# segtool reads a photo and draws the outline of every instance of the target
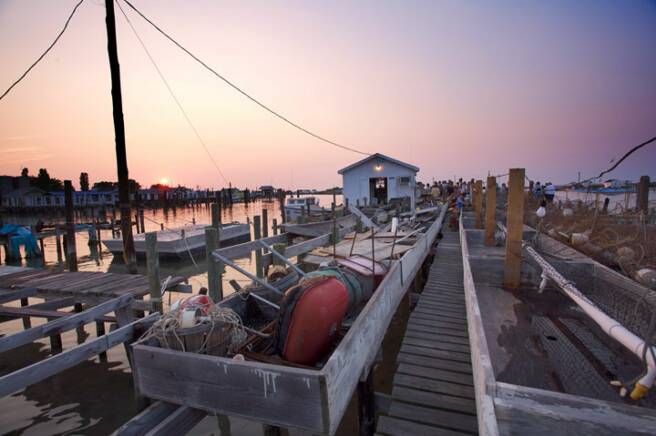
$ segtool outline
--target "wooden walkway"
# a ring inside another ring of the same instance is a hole
[[[462,255],[458,233],[444,230],[444,237],[438,246],[435,259],[431,267],[428,279],[416,307],[410,315],[401,349],[397,357],[398,368],[394,377],[394,385],[388,414],[379,416],[377,434],[393,435],[457,435],[477,433],[477,421],[463,284]]]
[[[136,298],[141,298],[149,293],[148,277],[136,275],[100,272],[61,272],[44,269],[16,268],[0,266],[0,295],[10,290],[25,289],[33,289],[38,296],[50,297],[75,297],[76,302],[96,303],[129,294]],[[168,288],[172,288],[186,279],[180,277],[174,277],[169,281]]]

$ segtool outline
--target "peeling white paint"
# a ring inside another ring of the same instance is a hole
[[[276,382],[276,378],[280,376],[280,373],[271,371],[267,371],[260,369],[254,369],[253,371],[258,377],[262,378],[263,382],[264,397],[268,398],[269,393],[276,393],[277,391]]]

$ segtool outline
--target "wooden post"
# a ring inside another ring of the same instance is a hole
[[[145,222],[144,209],[139,209],[138,212],[139,216],[139,220],[141,229],[141,233],[145,233]]]
[[[646,176],[641,176],[638,187],[637,193],[637,197],[636,206],[639,211],[643,211],[646,215],[649,211],[649,198],[650,180],[650,176],[644,175]]]
[[[218,229],[220,226],[219,209],[220,207],[218,203],[215,202],[211,204],[211,224],[213,228]]]
[[[255,251],[255,263],[256,275],[259,279],[264,277],[263,265],[262,260],[262,249],[258,247]],[[257,215],[253,217],[254,236],[254,240],[257,240],[261,238],[261,217]]]
[[[30,317],[24,317],[23,320],[23,325],[24,329],[27,329],[31,328],[31,321]],[[26,296],[26,298],[22,298],[20,301],[21,307],[25,307],[29,305],[29,300]]]
[[[72,184],[69,179],[64,182],[65,190],[66,227],[66,258],[69,271],[78,271],[77,264],[76,246],[75,233],[75,226],[73,214],[73,195]]]
[[[104,321],[96,321],[96,331],[97,337],[99,337],[105,335],[105,326]],[[106,362],[107,360],[107,354],[106,352],[102,352],[98,355],[99,357],[100,362]]]
[[[223,299],[223,289],[222,282],[223,266],[220,262],[216,262],[211,254],[214,250],[219,248],[219,230],[212,227],[207,227],[205,230],[206,246],[206,253],[208,273],[208,283],[209,295],[213,301],[217,302]]]
[[[108,42],[108,53],[112,87],[111,91],[113,107],[113,114],[116,148],[118,181],[119,185],[119,200],[123,246],[123,257],[129,273],[136,274],[137,270],[136,255],[131,225],[131,214],[129,190],[129,178],[125,140],[124,121],[123,117],[120,72],[117,49],[114,5],[113,1],[105,2],[106,10],[106,23]]]
[[[267,237],[269,236],[268,225],[268,211],[265,207],[262,210],[262,237],[266,238]]]
[[[511,288],[515,288],[519,287],[521,279],[522,248],[524,204],[524,186],[525,170],[523,169],[510,169],[509,178],[508,204],[506,225],[507,229],[506,242],[506,252],[504,274],[504,286]]]
[[[490,246],[494,245],[494,234],[496,227],[496,219],[495,215],[496,209],[496,178],[491,176],[492,177],[487,177],[486,188],[486,204],[485,211],[486,215],[485,224],[485,245]]]
[[[362,436],[366,436],[373,435],[375,430],[375,415],[376,411],[375,404],[375,394],[373,382],[373,368],[370,368],[366,377],[358,382],[357,390],[358,394],[359,429],[359,434]]]
[[[157,250],[157,232],[150,232],[145,234],[147,273],[150,296],[150,300],[153,304],[154,310],[163,313],[161,286],[159,270],[159,256]]]
[[[77,343],[80,344],[84,343],[86,333],[83,325],[80,326],[76,328]],[[79,302],[74,304],[74,311],[75,313],[79,313],[83,311],[83,307],[81,303],[80,304]]]
[[[474,185],[475,199],[474,206],[476,218],[476,228],[481,229],[483,228],[482,216],[483,202],[483,189],[482,180],[477,180]]]
[[[284,243],[274,243],[272,247],[274,250],[283,256],[285,256],[286,244]],[[281,261],[283,260],[278,259],[277,256],[272,256],[272,261],[273,265],[275,265],[286,266],[284,262]]]
[[[331,240],[333,247],[333,259],[336,259],[336,247],[338,236],[336,220],[336,213],[335,211],[336,205],[334,201],[331,205],[331,211],[332,227]],[[333,198],[334,196],[335,195],[333,191]]]
[[[274,218],[272,220],[272,224],[273,236],[278,235],[278,227],[277,220],[278,219]]]

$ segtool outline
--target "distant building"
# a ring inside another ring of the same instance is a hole
[[[385,204],[394,199],[409,198],[411,208],[415,209],[416,199],[416,174],[420,168],[384,155],[377,153],[337,171],[343,178],[343,195],[350,203],[363,205],[368,204],[376,205]]]

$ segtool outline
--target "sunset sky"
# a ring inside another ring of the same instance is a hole
[[[310,1],[243,1],[133,0],[139,9],[212,67],[261,100],[299,124],[337,142],[372,153],[380,152],[421,167],[419,181],[506,173],[509,167],[525,167],[530,178],[561,183],[596,174],[628,149],[656,135],[656,1],[648,1]],[[77,181],[81,170],[89,173],[91,182],[116,179],[115,152],[103,1],[85,0],[55,49],[0,103],[0,174],[18,174],[24,165],[34,174],[43,166],[55,177]],[[337,170],[363,157],[325,144],[279,121],[202,68],[123,4],[125,10],[227,178],[236,186],[326,187],[342,183]],[[219,188],[225,184],[189,127],[118,9],[117,22],[130,176],[147,186],[165,177],[175,184]],[[54,39],[76,2],[72,0],[0,0],[0,93],[4,91]],[[635,179],[646,173],[656,179],[656,143],[630,158],[610,176]]]

